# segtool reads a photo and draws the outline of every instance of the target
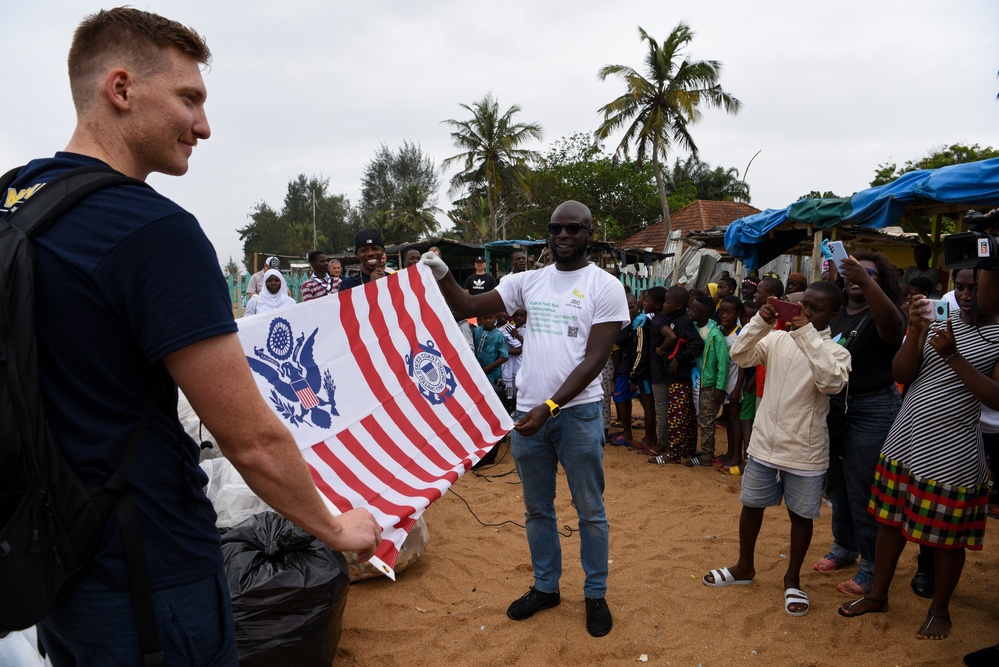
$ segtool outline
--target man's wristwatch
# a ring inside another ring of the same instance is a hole
[[[550,399],[549,399],[544,402],[549,408],[551,417],[556,417],[560,414],[561,410],[560,406]]]

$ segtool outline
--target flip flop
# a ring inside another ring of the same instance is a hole
[[[810,609],[810,604],[808,596],[804,591],[796,588],[787,588],[784,593],[784,608],[787,614],[798,617],[806,615]],[[793,604],[803,604],[807,606],[803,611],[791,611],[790,606]]]
[[[610,439],[610,444],[614,446],[622,446],[627,447],[631,445],[631,444],[628,440],[624,438],[623,434],[618,434]]]
[[[867,613],[882,613],[888,611],[888,600],[879,600],[865,596],[864,597],[842,605],[838,610],[839,615],[849,618],[861,616]],[[866,601],[876,603],[878,606],[867,611],[854,612],[853,609],[857,604]]]
[[[727,567],[721,567],[723,568],[710,570],[709,574],[702,577],[702,583],[707,586],[712,587],[725,587],[733,585],[747,585],[752,583],[753,579],[736,579],[730,572]],[[714,579],[710,583],[707,578],[709,575]]]
[[[949,614],[939,614],[941,615],[928,614],[927,618],[916,635],[917,639],[941,640],[948,637],[952,627],[951,620]],[[937,620],[941,620],[947,622],[947,629],[941,634],[934,634],[932,635],[924,633],[924,629],[927,633],[931,625]]]
[[[657,455],[649,458],[648,463],[659,465],[679,464],[680,462],[673,459],[668,456],[664,455]]]
[[[705,459],[704,458],[703,462],[699,456],[694,456],[687,461],[684,465],[689,468],[698,467],[708,467],[713,464]]]

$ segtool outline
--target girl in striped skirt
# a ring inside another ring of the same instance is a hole
[[[899,558],[907,540],[933,547],[936,572],[934,595],[925,620],[917,632],[917,638],[944,639],[950,632],[949,602],[962,572],[966,549],[981,550],[987,512],[987,467],[979,433],[980,403],[999,409],[999,327],[996,316],[979,314],[975,302],[976,270],[960,269],[954,272],[955,294],[960,308],[945,322],[933,322],[931,301],[919,299],[910,310],[911,325],[905,342],[893,361],[895,381],[908,385],[903,404],[883,446],[877,467],[869,509],[879,521],[873,588],[867,596],[841,606],[839,614],[849,617],[887,610],[888,590]]]

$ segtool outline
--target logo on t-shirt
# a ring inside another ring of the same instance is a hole
[[[254,347],[254,357],[247,356],[248,363],[253,371],[267,380],[272,386],[270,400],[278,415],[287,422],[296,427],[303,423],[327,430],[332,423],[332,416],[340,416],[335,406],[335,385],[330,370],[320,371],[314,359],[314,348],[318,327],[306,338],[302,332],[296,340],[290,323],[282,318],[275,318],[270,324],[266,341],[266,348]]]
[[[472,289],[483,289],[485,285],[485,279],[472,279]]]
[[[420,392],[430,403],[434,405],[443,403],[454,394],[456,387],[456,381],[451,370],[446,364],[441,354],[435,347],[432,341],[427,341],[427,345],[419,345],[419,349],[415,350],[405,358],[408,368],[408,374],[416,380]]]

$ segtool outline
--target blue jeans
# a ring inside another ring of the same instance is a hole
[[[831,552],[834,556],[851,562],[860,556],[860,569],[873,574],[875,546],[879,523],[867,510],[877,461],[882,447],[901,404],[901,398],[894,384],[883,391],[859,396],[850,396],[845,402],[838,398],[831,399],[830,410],[842,412],[845,405],[844,425],[839,434],[830,433],[832,454],[827,477],[827,495],[832,505],[832,528],[834,543]]]
[[[605,596],[608,570],[608,524],[603,501],[604,477],[602,461],[604,428],[601,401],[563,408],[558,417],[548,419],[540,431],[530,436],[522,436],[515,431],[511,432],[511,449],[522,484],[526,515],[526,529],[537,590],[550,593],[558,591],[562,567],[562,557],[554,501],[556,494],[556,473],[559,462],[563,467],[579,520],[580,556],[585,576],[584,595],[589,598],[600,598]],[[513,415],[514,421],[521,419],[525,413],[519,410]]]
[[[96,666],[141,665],[142,659],[130,593],[110,590],[92,578],[83,578],[65,599],[50,611],[38,626],[40,642],[56,667],[64,665]],[[215,575],[194,583],[152,592],[160,646],[165,665],[234,666],[238,661],[230,598],[225,575],[220,571]]]

